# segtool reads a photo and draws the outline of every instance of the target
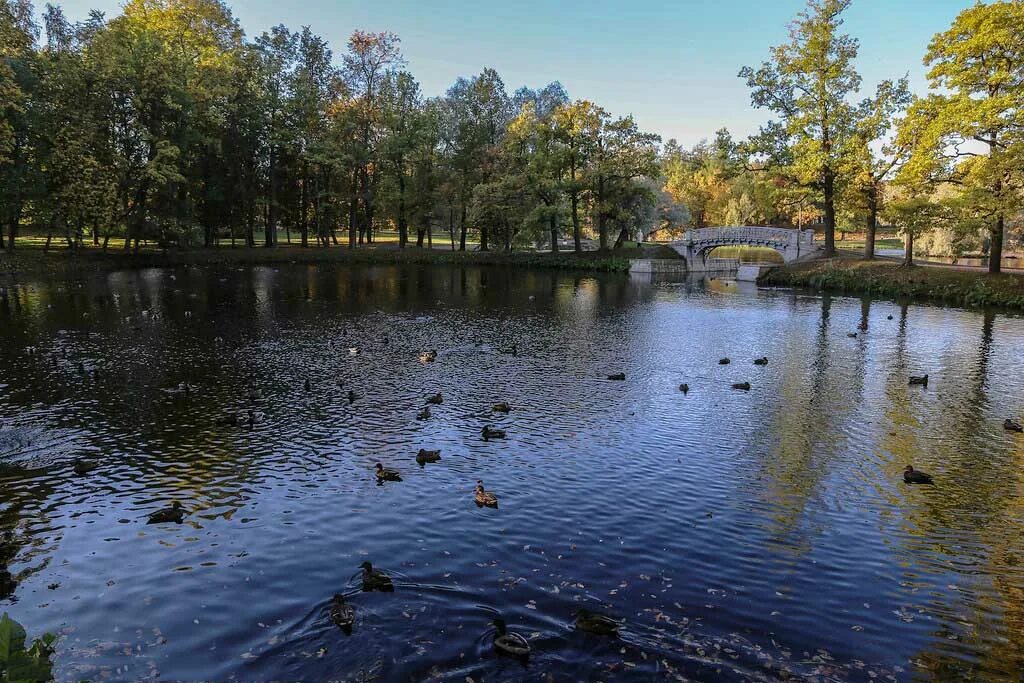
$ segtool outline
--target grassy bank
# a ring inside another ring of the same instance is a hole
[[[344,247],[320,248],[304,248],[296,246],[241,248],[227,247],[170,251],[144,250],[134,254],[118,249],[103,251],[97,248],[84,248],[75,253],[62,249],[45,252],[40,248],[19,246],[13,253],[0,252],[0,277],[7,278],[36,275],[80,275],[109,270],[196,265],[264,265],[294,263],[487,265],[609,272],[626,272],[629,268],[629,259],[648,255],[637,249],[627,249],[610,252],[585,252],[579,256],[569,251],[556,254],[534,252],[465,252],[377,246],[352,250]]]
[[[759,279],[759,284],[810,288],[818,290],[865,294],[888,298],[927,298],[949,304],[965,306],[991,306],[1024,309],[1024,276],[1012,274],[991,275],[987,273],[949,268],[917,266],[906,267],[891,261],[868,261],[840,258],[773,268]]]

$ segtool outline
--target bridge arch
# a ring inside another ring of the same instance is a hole
[[[813,231],[759,226],[722,226],[688,230],[680,240],[672,242],[670,246],[686,259],[688,269],[692,271],[706,270],[707,255],[713,249],[724,246],[755,246],[772,248],[781,253],[784,262],[790,262],[798,258],[816,254],[819,248],[814,245]]]

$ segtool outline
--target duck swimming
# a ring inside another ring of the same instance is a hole
[[[689,385],[687,383],[683,383],[679,385],[679,389],[684,395],[688,393],[689,389]]]
[[[768,357],[764,356],[753,361],[755,365],[764,366],[768,364]]]
[[[174,523],[181,524],[186,514],[185,510],[180,502],[174,501],[170,507],[161,509],[149,514],[147,524]]]
[[[429,350],[431,351],[422,352],[418,355],[418,359],[422,362],[427,363],[431,363],[435,361],[438,355],[436,350]]]
[[[98,464],[95,462],[76,459],[73,465],[73,470],[76,475],[83,476],[88,474],[97,468]]]
[[[489,425],[483,427],[481,434],[484,440],[495,439],[503,439],[507,436],[505,430],[494,429]]]
[[[507,402],[500,402],[492,405],[492,412],[507,413],[511,411],[511,405]]]
[[[434,450],[420,449],[417,454],[416,458],[416,462],[421,465],[428,463],[434,463],[440,461],[441,457],[441,450]]]
[[[426,399],[426,404],[439,405],[443,403],[443,397],[441,393],[437,393],[431,396]]]
[[[1003,424],[1004,429],[1015,432],[1024,432],[1024,428],[1021,424],[1010,419],[1006,419]]]
[[[576,619],[575,624],[575,629],[598,635],[604,635],[613,636],[618,634],[618,630],[622,627],[622,622],[606,615],[592,612],[584,608],[580,608],[575,614]]]
[[[922,376],[910,376],[908,384],[911,385],[919,385],[927,387],[928,383],[929,376],[926,374]]]
[[[375,475],[378,482],[391,481],[402,481],[400,474],[396,469],[384,468],[382,464],[378,462],[375,466]]]
[[[478,480],[475,488],[474,497],[476,504],[481,507],[485,506],[494,508],[498,508],[498,498],[493,492],[489,492],[484,489],[483,480]]]
[[[306,392],[310,392],[312,390],[312,386],[310,378],[306,378],[304,382],[304,389]]]
[[[431,412],[428,406],[426,406],[418,412],[416,419],[419,420],[428,420],[431,416]]]
[[[374,569],[370,562],[366,561],[359,566],[362,568],[362,590],[365,592],[375,591],[390,592],[394,590],[393,584],[391,578],[385,573],[378,569]]]
[[[749,382],[744,382],[740,383],[733,383],[732,386],[733,389],[748,391],[750,390],[751,386]]]
[[[349,390],[347,393],[347,397],[349,404],[353,403],[359,398],[354,390]]]
[[[933,479],[930,475],[922,471],[915,470],[912,465],[907,465],[904,471],[903,476],[904,482],[908,484],[933,484]]]
[[[624,381],[626,378],[625,373],[617,373],[606,376],[608,380],[617,381]]]
[[[355,611],[354,607],[346,603],[344,596],[337,592],[332,598],[331,605],[329,609],[329,615],[332,622],[347,633],[351,633],[351,630],[355,622]]]
[[[726,365],[730,363],[730,359],[726,357],[727,358],[721,358],[718,362],[718,364],[722,365]]]
[[[520,634],[513,632],[509,632],[505,621],[500,618],[496,618],[492,622],[497,629],[497,633],[494,639],[494,647],[498,652],[515,658],[524,659],[529,657],[531,650],[530,646],[525,637]]]

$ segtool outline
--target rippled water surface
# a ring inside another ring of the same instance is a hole
[[[719,281],[681,283],[494,269],[293,267],[116,272],[88,281],[20,283],[0,293],[0,528],[14,531],[1,556],[18,584],[0,605],[32,633],[58,632],[57,674],[63,679],[439,681],[594,680],[1019,680],[1024,667],[1024,437],[1003,429],[1004,418],[1024,419],[1024,319],[1008,315],[740,287]],[[533,645],[527,664],[495,656],[491,622],[498,613]],[[574,631],[572,613],[582,606],[626,619],[618,640]],[[393,576],[394,593],[360,593],[358,564],[368,560]],[[359,617],[351,636],[331,625],[327,610],[335,592],[347,594]],[[146,514],[178,500],[190,511],[184,523],[145,525]],[[501,497],[498,510],[475,507],[472,488],[478,478]],[[909,487],[900,478],[906,463],[934,474],[935,487]],[[401,471],[403,481],[376,485],[372,468],[377,461]],[[218,417],[255,410],[255,426],[218,426]],[[414,460],[419,448],[442,449],[442,461],[421,468]],[[428,394],[444,394],[428,420],[416,419]],[[484,425],[507,430],[506,440],[481,440]],[[99,464],[85,477],[71,471],[76,458]],[[908,386],[908,375],[926,373],[928,387]],[[513,405],[508,415],[490,412],[498,400]],[[439,352],[433,364],[417,360],[429,348]]]

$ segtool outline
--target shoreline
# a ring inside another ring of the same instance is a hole
[[[389,246],[352,249],[345,247],[324,248],[291,246],[263,247],[218,247],[163,251],[145,250],[133,254],[120,249],[104,251],[90,247],[73,253],[63,249],[55,249],[45,252],[39,247],[18,247],[12,252],[0,252],[0,279],[7,280],[50,275],[60,277],[79,276],[111,271],[210,265],[263,265],[332,263],[358,265],[391,265],[414,264],[445,265],[488,265],[597,272],[629,272],[630,259],[644,257],[643,251],[638,249],[598,252],[584,252],[581,256],[567,250],[556,254],[548,252],[452,251],[411,247],[404,249]]]
[[[993,307],[1024,310],[1024,275],[1009,273],[994,275],[988,273],[955,268],[918,265],[908,267],[894,261],[879,259],[868,261],[846,257],[827,259],[774,267],[758,278],[758,285],[804,288],[821,291],[862,294],[894,299],[914,298],[963,307]]]

